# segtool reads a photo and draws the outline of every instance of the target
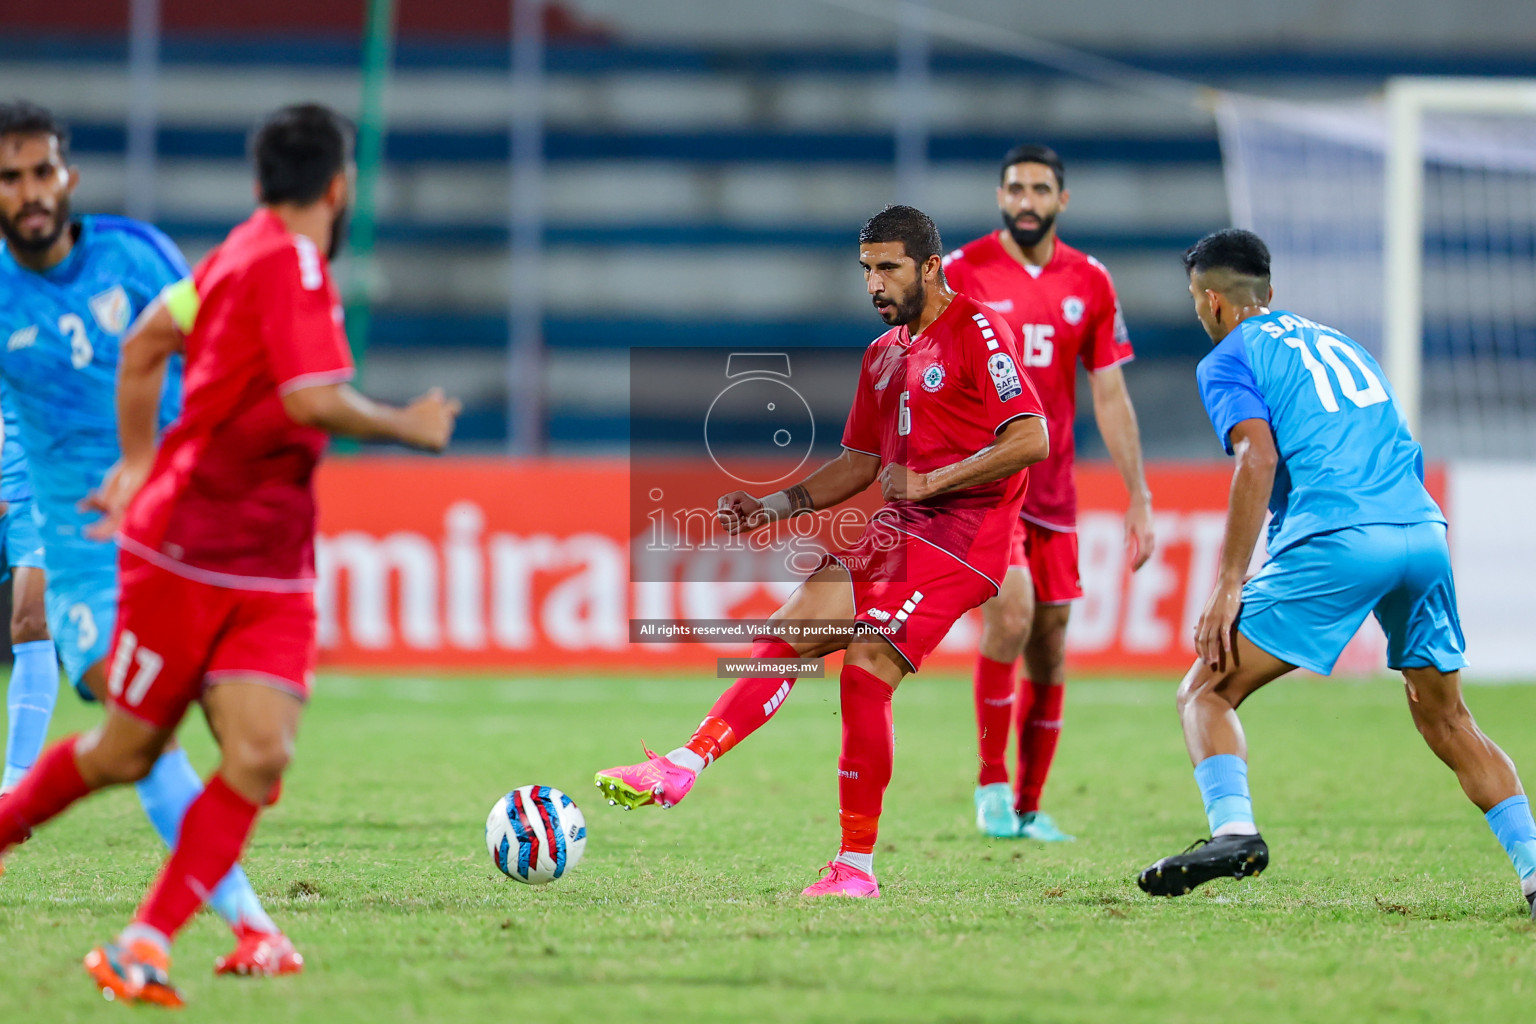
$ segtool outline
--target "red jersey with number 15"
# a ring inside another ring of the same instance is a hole
[[[1091,373],[1129,361],[1133,354],[1111,277],[1101,262],[1057,240],[1050,262],[1043,267],[1025,267],[1005,250],[997,232],[968,243],[944,258],[944,270],[951,287],[973,296],[1006,322],[1017,337],[1022,364],[1044,399],[1051,440],[1051,455],[1031,469],[1030,486],[1022,507],[1023,517],[1051,530],[1075,531],[1077,503],[1073,472],[1075,449],[1073,427],[1076,405],[1076,364],[1079,360]]]
[[[235,229],[193,272],[200,305],[186,344],[184,413],[164,434],[150,477],[129,509],[119,540],[122,548],[170,571],[217,586],[270,591],[305,591],[313,588],[316,515],[313,475],[328,438],[322,430],[294,423],[283,407],[281,396],[296,389],[348,380],[354,371],[342,323],[341,306],[324,257],[309,238],[291,233],[276,215],[263,208]]]
[[[843,446],[924,473],[959,462],[990,446],[1007,423],[1025,416],[1045,416],[1031,381],[1018,370],[1018,355],[1011,330],[990,311],[964,295],[957,295],[924,332],[913,338],[906,326],[896,327],[871,343],[865,354],[855,397],[842,440]],[[1011,542],[1026,484],[1027,470],[997,480],[921,500],[887,503],[876,515],[900,531],[937,546],[999,586],[1006,572]]]

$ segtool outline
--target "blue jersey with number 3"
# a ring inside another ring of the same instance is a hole
[[[98,486],[119,455],[115,389],[120,341],[137,315],[168,285],[191,273],[177,248],[155,228],[126,218],[92,215],[81,219],[76,242],[64,261],[40,274],[18,265],[8,248],[0,249],[0,369],[6,401],[26,462],[37,517],[52,574],[55,557],[70,559],[72,547],[93,553],[103,545],[85,542],[79,531],[97,515],[80,511],[77,503]],[[178,359],[168,374],[162,410],[162,426],[179,411],[180,379]]]
[[[1267,544],[1271,556],[1313,535],[1353,526],[1446,521],[1424,485],[1423,451],[1413,439],[1386,375],[1368,352],[1342,333],[1293,313],[1276,311],[1244,320],[1201,361],[1196,372],[1202,400],[1224,448],[1231,455],[1231,429],[1245,419],[1263,419],[1270,424],[1280,458],[1269,506],[1273,514]]]

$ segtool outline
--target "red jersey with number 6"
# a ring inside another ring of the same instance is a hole
[[[872,342],[865,354],[855,397],[842,440],[843,446],[924,473],[959,462],[990,446],[1006,424],[1021,417],[1045,415],[1032,383],[1018,370],[1018,353],[1011,330],[990,311],[965,295],[957,295],[939,317],[915,338],[904,325],[893,329]],[[915,501],[888,502],[876,515],[901,532],[935,545],[999,585],[1006,571],[1012,536],[1026,485],[1027,470],[998,480]]]
[[[193,274],[200,306],[187,340],[184,411],[164,436],[149,479],[129,509],[119,540],[124,549],[174,573],[217,586],[270,591],[313,590],[316,516],[313,475],[327,441],[324,431],[295,423],[286,412],[280,396],[300,388],[349,380],[353,371],[339,299],[323,255],[309,238],[292,234],[274,213],[260,209],[204,259]]]
[[[1076,364],[1079,360],[1091,373],[1127,362],[1134,356],[1111,277],[1101,262],[1057,240],[1051,261],[1043,267],[1028,267],[1015,260],[1003,246],[998,232],[975,240],[945,256],[943,266],[950,286],[972,296],[1009,325],[1017,337],[1023,368],[1043,396],[1051,439],[1051,455],[1031,469],[1030,486],[1021,511],[1024,518],[1052,530],[1071,531],[1076,529],[1077,502],[1073,473],[1075,450],[1073,427],[1076,405]]]

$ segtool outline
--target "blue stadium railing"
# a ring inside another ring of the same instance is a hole
[[[1301,79],[1378,80],[1396,74],[1526,76],[1536,75],[1536,54],[1528,47],[1513,46],[1502,54],[1438,47],[1431,50],[1367,49],[1298,49],[1277,43],[1246,50],[1101,50],[1096,53],[1132,67],[1203,82],[1220,82],[1233,77]],[[547,50],[546,63],[552,73],[600,74],[605,72],[638,71],[708,74],[894,73],[897,59],[891,48],[729,47],[636,45],[617,41],[603,44],[553,43]],[[314,68],[357,68],[363,49],[357,38],[203,35],[166,34],[160,54],[164,64],[222,66],[275,65]],[[395,67],[400,70],[506,71],[509,51],[504,40],[403,40],[396,45]],[[124,39],[86,36],[34,36],[10,32],[0,39],[0,59],[119,64],[127,60],[127,43]],[[1062,74],[1016,57],[950,48],[940,42],[932,55],[932,73],[1057,78]]]
[[[552,161],[651,160],[694,163],[799,164],[892,164],[896,147],[890,132],[818,132],[744,128],[695,131],[639,132],[616,130],[551,130],[545,137],[545,157]],[[1106,135],[1031,135],[1032,139],[1052,146],[1069,162],[1164,164],[1212,163],[1221,159],[1214,132],[1199,133]],[[393,162],[505,161],[510,154],[507,131],[391,129],[385,144],[386,159]],[[157,136],[157,154],[169,158],[242,159],[246,148],[246,129],[231,127],[162,127]],[[1018,141],[1018,133],[933,133],[928,154],[932,162],[992,162]],[[121,125],[81,123],[72,126],[74,148],[80,152],[115,155],[125,152],[126,134]]]
[[[858,224],[790,226],[710,222],[674,222],[607,224],[552,223],[543,234],[548,246],[597,246],[641,249],[762,247],[801,250],[849,250],[854,245]],[[504,250],[508,243],[508,231],[504,224],[477,222],[465,223],[384,221],[375,229],[380,242],[407,245],[475,247]],[[1075,247],[1105,258],[1157,250],[1179,253],[1205,232],[1224,225],[1192,224],[1182,229],[1138,230],[1071,229],[1069,240]],[[215,219],[190,220],[171,217],[158,220],[160,228],[180,239],[214,241],[223,236],[235,222]],[[946,240],[958,244],[994,229],[994,224],[944,225]]]
[[[557,350],[626,350],[632,348],[758,348],[789,345],[799,347],[863,347],[885,330],[873,312],[865,316],[770,321],[712,318],[696,320],[659,318],[549,317],[544,321],[545,346]],[[459,348],[496,350],[506,346],[506,317],[500,313],[472,314],[437,311],[393,311],[374,320],[371,337],[379,347],[422,351],[449,345]],[[1201,355],[1208,344],[1191,314],[1186,324],[1145,324],[1132,328],[1137,353],[1144,358]]]

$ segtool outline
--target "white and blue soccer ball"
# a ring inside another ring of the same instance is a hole
[[[492,808],[486,824],[486,843],[494,863],[506,875],[524,883],[541,885],[560,878],[577,865],[583,856],[587,837],[584,815],[569,796],[549,786],[522,786],[506,794]]]

